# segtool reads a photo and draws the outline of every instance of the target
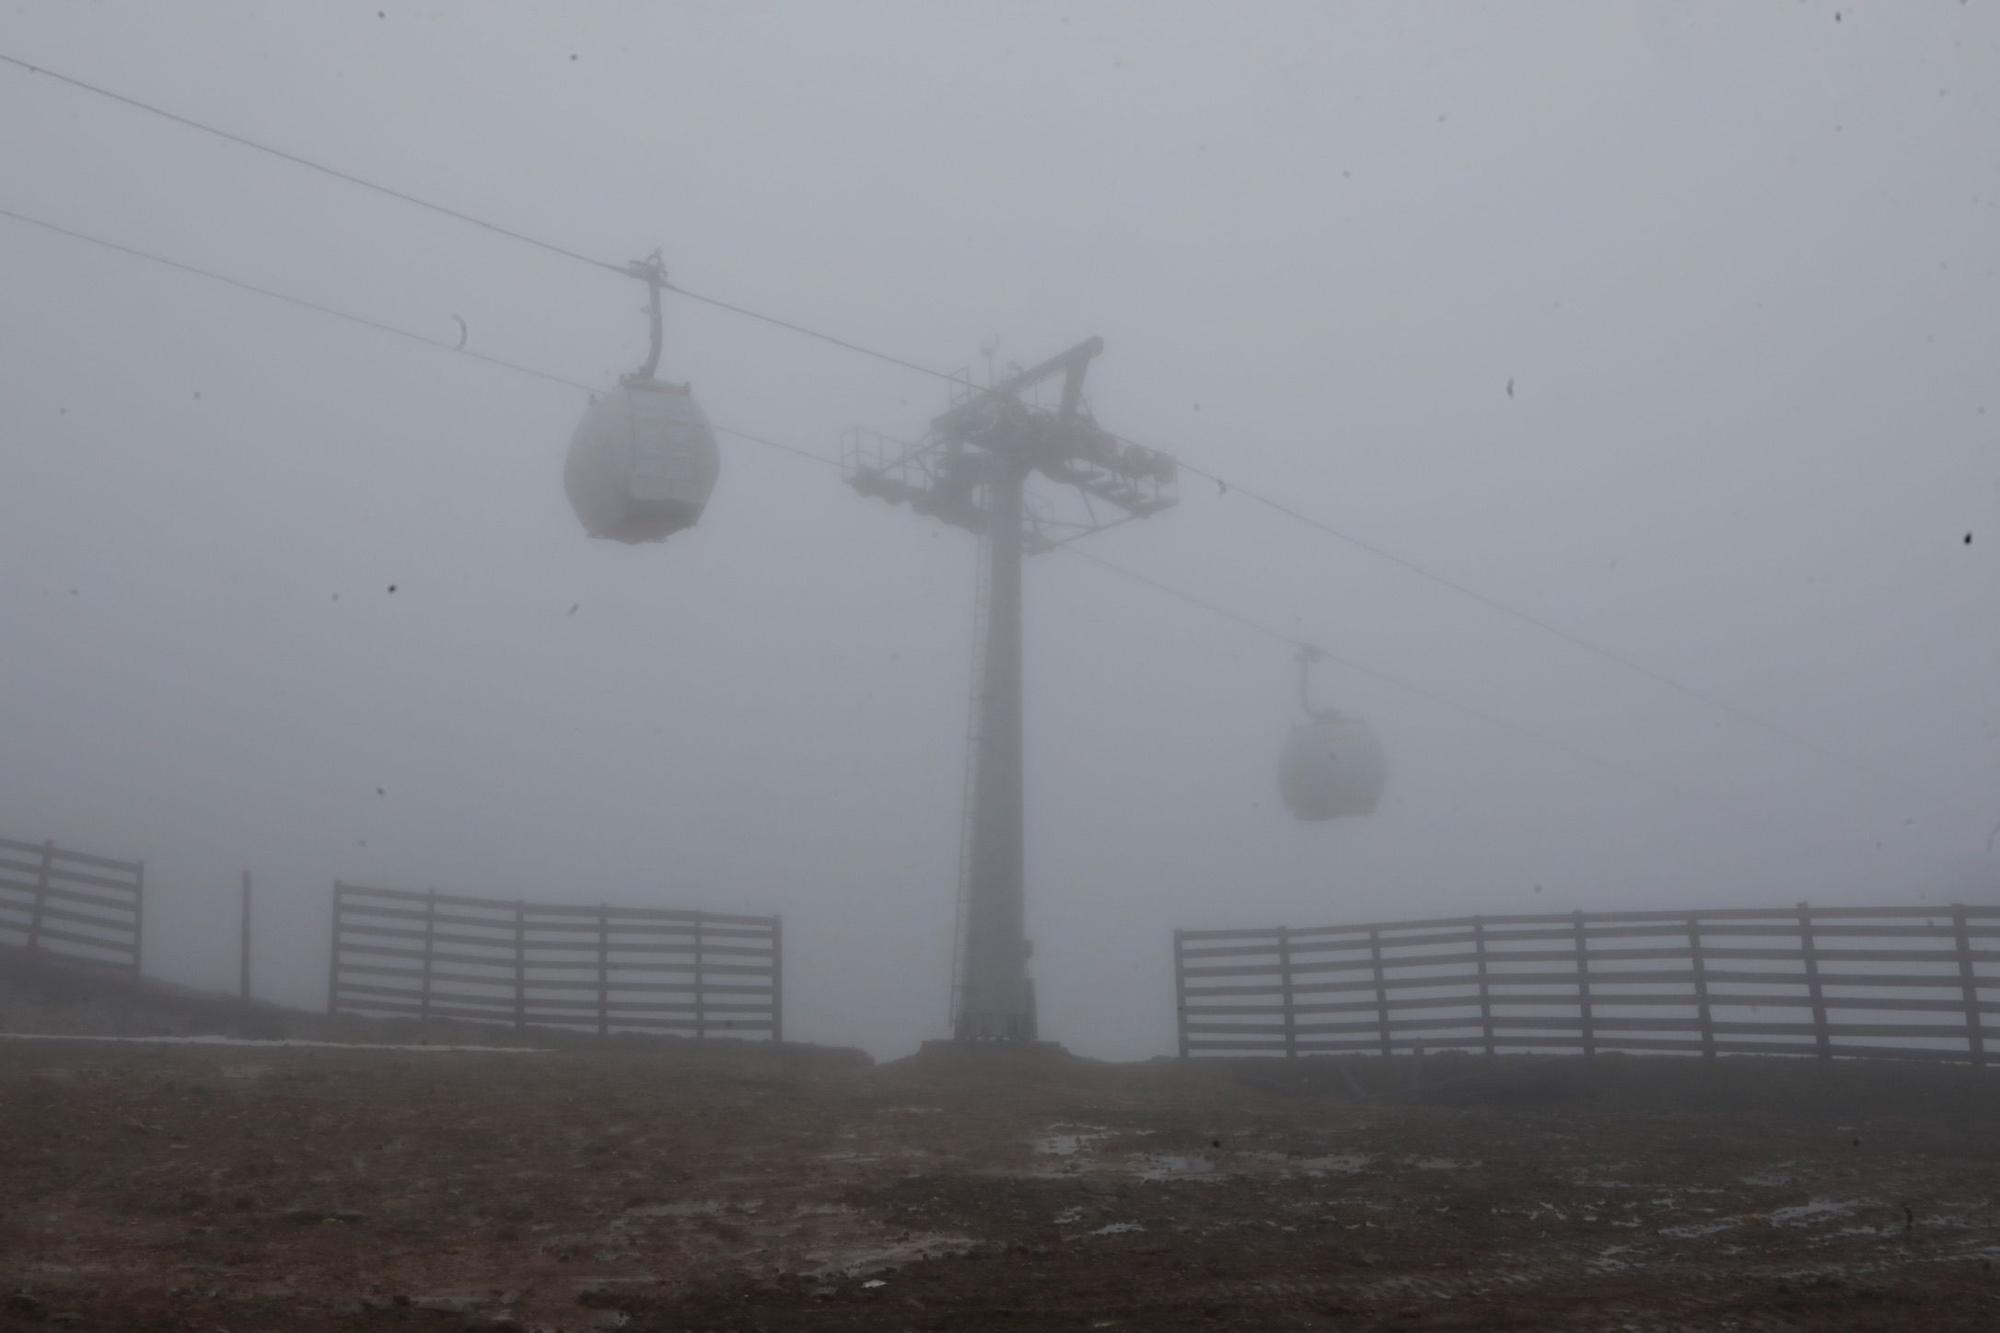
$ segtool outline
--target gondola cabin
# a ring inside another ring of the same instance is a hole
[[[669,384],[643,375],[626,376],[614,389],[593,401],[574,431],[565,464],[565,487],[574,510],[590,536],[632,544],[659,541],[696,523],[717,483],[720,463],[714,432],[686,385]]]
[[[1386,785],[1386,756],[1372,729],[1360,718],[1327,711],[1294,725],[1281,752],[1278,769],[1279,787],[1285,804],[1294,817],[1303,821],[1321,821],[1373,813]]]

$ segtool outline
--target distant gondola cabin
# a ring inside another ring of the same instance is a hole
[[[1321,821],[1373,813],[1386,785],[1386,756],[1372,729],[1360,718],[1329,711],[1294,725],[1280,755],[1278,776],[1281,795],[1293,816],[1303,821]]]

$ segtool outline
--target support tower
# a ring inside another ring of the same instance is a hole
[[[847,481],[859,492],[899,503],[976,533],[982,542],[973,692],[954,981],[953,1035],[965,1041],[1032,1040],[1038,1036],[1025,915],[1022,584],[1023,558],[1175,503],[1175,465],[1166,455],[1124,442],[1095,424],[1081,396],[1085,373],[1104,345],[1094,337],[1049,360],[980,389],[967,383],[921,441],[907,446],[864,431],[849,432],[845,462]],[[1060,400],[1053,410],[1039,406],[1029,395],[1059,374]],[[1058,487],[1050,497],[1030,494],[1030,480],[1038,473]]]

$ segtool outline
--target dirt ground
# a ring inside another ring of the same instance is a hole
[[[0,1041],[0,1329],[595,1329],[2000,1328],[2000,1072],[1812,1062],[1432,1058],[1421,1067],[1372,1061],[1098,1064],[1047,1051],[934,1051],[876,1068],[855,1054],[790,1048],[621,1044],[517,1053]]]

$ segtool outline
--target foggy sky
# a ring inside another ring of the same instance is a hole
[[[1057,553],[1027,573],[1029,909],[1044,1032],[1089,1055],[1171,1050],[1170,929],[1622,906],[1934,901],[1965,895],[2000,804],[2000,7],[1987,3],[1395,5],[85,4],[0,4],[0,49],[609,260],[654,249],[686,286],[944,368],[1034,360],[1099,333],[1089,395],[1099,420],[1790,729],[1864,768],[1761,731],[1192,477],[1177,509],[1091,540],[1093,552],[1615,765],[1606,769],[1333,666],[1320,699],[1368,716],[1391,754],[1392,789],[1367,821],[1297,825],[1275,796],[1274,758],[1297,708],[1285,646]],[[560,459],[584,396],[0,221],[0,832],[149,862],[149,971],[202,985],[231,983],[236,872],[259,877],[261,989],[293,1003],[322,1002],[330,882],[784,913],[788,1034],[895,1054],[944,1031],[972,620],[973,539],[847,491],[834,470],[725,438],[723,479],[701,526],[654,548],[587,541],[563,498]],[[0,68],[0,205],[419,331],[567,376],[607,384],[644,357],[639,287],[8,68]],[[666,361],[717,421],[832,457],[847,425],[913,436],[944,403],[937,383],[699,305],[670,301]]]

